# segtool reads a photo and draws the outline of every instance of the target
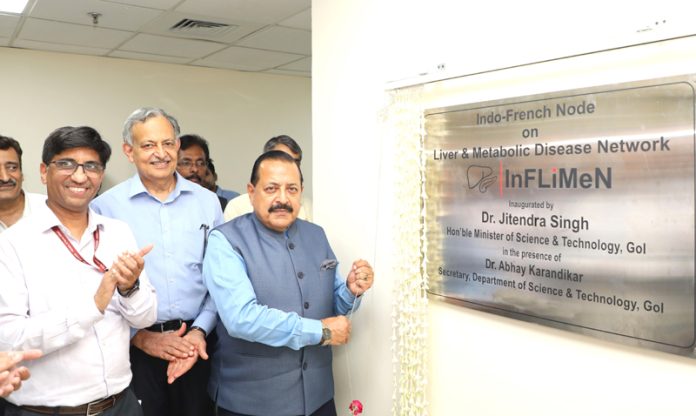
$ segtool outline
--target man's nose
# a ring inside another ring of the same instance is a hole
[[[0,180],[6,181],[10,179],[11,176],[10,175],[8,170],[4,165],[0,165]]]
[[[87,178],[87,174],[86,172],[83,164],[79,164],[74,171],[71,176],[74,181],[78,182],[82,182],[86,180]]]
[[[166,154],[164,147],[162,143],[158,143],[155,150],[155,155],[160,158],[164,158]]]

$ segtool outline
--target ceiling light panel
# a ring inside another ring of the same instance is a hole
[[[8,13],[12,13],[19,14],[23,12],[27,4],[28,0],[2,0],[0,3],[0,12]]]

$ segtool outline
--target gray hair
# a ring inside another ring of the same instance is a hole
[[[147,107],[143,107],[134,111],[126,120],[124,124],[122,135],[124,143],[131,145],[133,144],[132,129],[136,123],[142,123],[151,118],[161,116],[166,118],[173,127],[176,138],[178,139],[180,134],[180,129],[177,120],[172,116],[168,114],[161,108]]]
[[[265,143],[263,151],[266,152],[273,150],[276,146],[281,144],[286,146],[294,153],[298,155],[298,159],[296,162],[300,163],[302,159],[302,150],[298,143],[294,139],[287,135],[279,135],[270,139]]]

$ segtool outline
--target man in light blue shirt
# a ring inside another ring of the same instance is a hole
[[[128,222],[140,245],[155,244],[146,264],[146,270],[158,294],[157,323],[149,328],[137,331],[131,341],[131,359],[134,391],[142,403],[145,416],[174,415],[212,415],[212,405],[205,392],[209,371],[206,335],[212,333],[216,323],[215,307],[202,280],[201,270],[208,230],[223,222],[222,212],[216,195],[196,184],[186,180],[176,172],[180,132],[177,120],[158,108],[140,108],[130,115],[124,124],[124,153],[137,169],[137,174],[109,190],[93,201],[92,207],[96,212]],[[184,375],[178,378],[171,376],[175,368]]]
[[[346,280],[337,271],[338,262],[321,227],[298,218],[302,187],[301,169],[292,156],[282,151],[269,151],[257,159],[247,188],[254,211],[238,217],[211,231],[203,268],[204,280],[215,302],[220,318],[216,330],[218,338],[213,357],[209,392],[216,401],[219,416],[273,415],[278,416],[335,416],[336,412],[333,397],[332,352],[330,346],[347,344],[350,334],[350,322],[346,317],[357,305],[357,299],[373,284],[374,272],[366,260],[354,261]]]

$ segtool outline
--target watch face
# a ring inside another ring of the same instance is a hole
[[[326,342],[330,340],[331,340],[331,330],[328,328],[323,328],[322,331],[322,342]]]

